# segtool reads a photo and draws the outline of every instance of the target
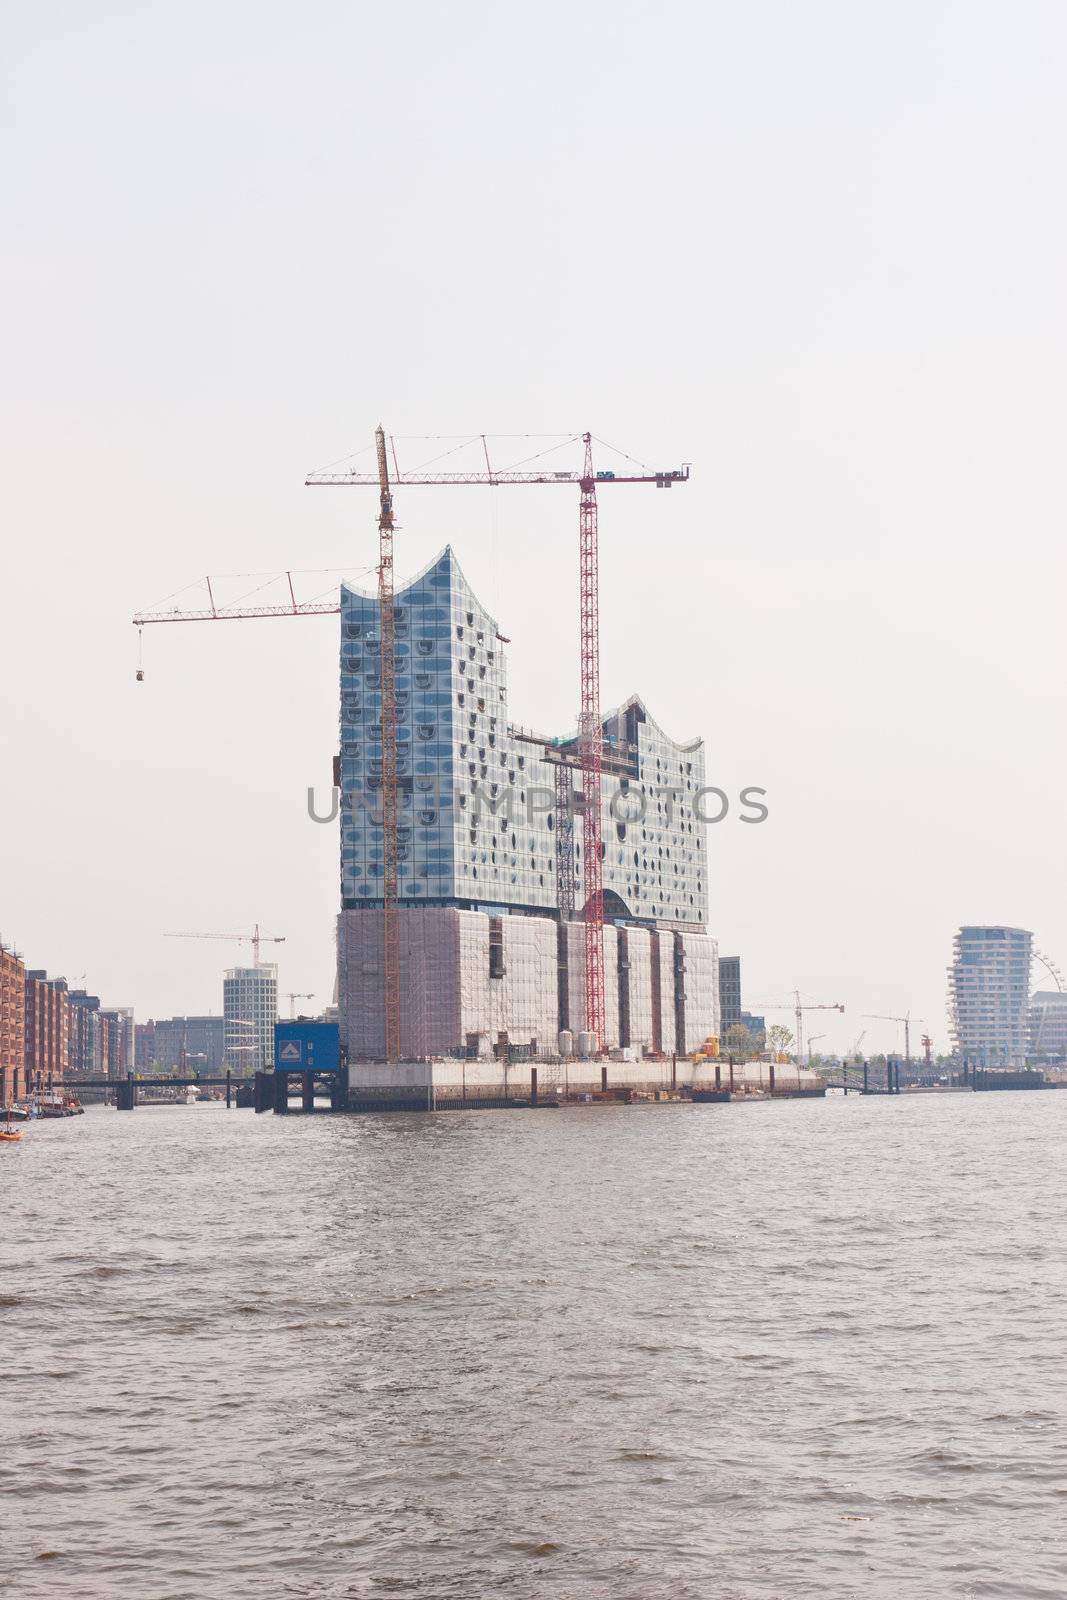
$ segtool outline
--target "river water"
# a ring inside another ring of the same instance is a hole
[[[1067,1092],[770,1103],[284,1119],[210,1105],[107,1111],[31,1127],[20,1145],[0,1150],[5,1250],[0,1295],[0,1595],[177,1600],[398,1597],[426,1600],[731,1600],[735,1597],[1061,1597],[1067,1594],[1067,1479],[1064,1167]]]

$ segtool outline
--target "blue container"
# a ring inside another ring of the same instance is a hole
[[[336,1023],[286,1021],[275,1024],[275,1071],[337,1073],[340,1069],[340,1050],[339,1027]]]

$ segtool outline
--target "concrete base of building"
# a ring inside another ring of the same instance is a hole
[[[544,1108],[570,1103],[649,1101],[717,1097],[723,1099],[794,1098],[824,1095],[825,1087],[817,1075],[802,1068],[776,1066],[773,1085],[768,1064],[752,1063],[730,1067],[726,1061],[693,1063],[685,1058],[634,1061],[544,1060],[506,1063],[481,1060],[442,1060],[414,1062],[355,1062],[349,1064],[348,1110],[353,1111],[419,1111],[531,1107]]]

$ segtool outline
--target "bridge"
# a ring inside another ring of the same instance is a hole
[[[235,1079],[230,1069],[221,1075],[145,1076],[128,1073],[122,1078],[107,1077],[97,1078],[71,1077],[55,1088],[75,1093],[83,1089],[114,1091],[116,1098],[116,1105],[119,1110],[134,1110],[140,1091],[155,1089],[183,1089],[191,1087],[224,1087],[226,1107],[232,1107],[235,1095],[244,1090],[251,1092],[255,1083],[251,1077],[239,1076]]]
[[[222,1075],[143,1076],[128,1072],[124,1078],[72,1078],[57,1087],[72,1093],[82,1089],[114,1091],[117,1110],[134,1110],[143,1091],[213,1087],[225,1087],[225,1105],[251,1106],[256,1112],[269,1111],[287,1112],[290,1108],[290,1079],[297,1079],[302,1109],[306,1112],[314,1111],[317,1096],[328,1095],[332,1111],[345,1109],[347,1094],[347,1073],[330,1068],[308,1071],[303,1068],[278,1069],[235,1077],[229,1069]]]

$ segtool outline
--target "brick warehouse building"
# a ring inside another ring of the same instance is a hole
[[[23,1092],[24,1070],[25,1000],[26,977],[24,962],[16,952],[0,944],[0,1107],[9,1105]]]
[[[26,1089],[61,1085],[68,1070],[71,1008],[66,980],[62,978],[49,978],[44,970],[32,970],[26,973],[25,998],[25,1055]]]

